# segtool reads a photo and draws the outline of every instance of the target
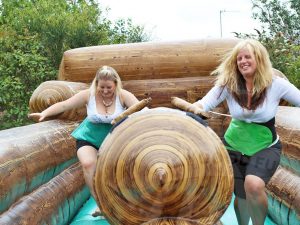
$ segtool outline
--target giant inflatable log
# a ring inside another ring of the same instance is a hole
[[[55,120],[42,123],[16,128],[0,131],[0,144],[1,148],[0,155],[0,213],[8,208],[19,198],[34,190],[41,185],[47,182],[54,176],[58,174],[67,167],[77,161],[75,147],[75,140],[70,136],[70,132],[76,127],[77,123],[71,123]]]
[[[171,103],[171,96],[177,96],[186,99],[190,102],[194,102],[203,97],[208,90],[213,86],[214,77],[210,76],[206,77],[196,77],[178,78],[168,79],[146,80],[140,80],[124,81],[123,85],[125,89],[131,91],[137,98],[141,100],[145,98],[151,97],[150,107],[173,107]],[[29,104],[31,112],[41,112],[54,103],[65,100],[82,90],[89,88],[89,84],[63,81],[48,81],[41,84],[34,92],[30,100]],[[86,108],[81,108],[83,109],[72,110],[51,118],[71,120],[82,120],[86,115]]]
[[[194,77],[176,78],[164,79],[142,80],[138,80],[124,81],[124,88],[134,93],[137,97],[141,99],[147,97],[152,97],[151,108],[160,107],[168,107],[172,108],[171,99],[172,96],[176,96],[181,98],[186,99],[190,102],[194,102],[203,97],[208,90],[210,90],[214,83],[215,77],[211,76],[204,77]]]
[[[278,169],[268,184],[268,189],[267,189],[269,197],[268,202],[269,200],[269,205],[268,210],[270,217],[279,224],[294,225],[299,224],[300,220],[300,179],[299,175],[294,173],[287,169],[283,167],[279,167]]]
[[[281,165],[295,173],[300,175],[300,150],[299,152],[300,146],[300,121],[299,117],[300,113],[300,109],[294,107],[280,106],[277,114],[276,115],[276,128],[283,146],[281,161]]]
[[[58,81],[46,81],[38,86],[36,90],[33,93],[30,99],[29,103],[29,107],[31,112],[41,112],[50,106],[56,103],[67,99],[71,97],[77,93],[82,90],[88,89],[90,85],[83,83],[70,82]],[[83,107],[79,109],[73,109],[65,112],[57,116],[47,119],[52,119],[54,118],[72,120],[76,121],[77,120],[82,120],[86,115],[86,109],[87,108]]]
[[[49,224],[69,224],[68,222],[73,218],[78,209],[79,209],[89,196],[89,192],[87,188],[84,188],[85,183],[83,177],[82,169],[80,163],[75,163],[63,171],[58,175],[31,193],[23,197],[5,212],[0,215],[0,224],[7,225],[26,225]]]
[[[67,51],[64,53],[59,72],[58,80],[63,80],[88,83],[92,81],[98,68],[104,65],[108,65],[114,67],[118,72],[122,80],[164,79],[168,78],[191,77],[208,76],[213,69],[218,65],[220,60],[224,53],[232,48],[240,39],[202,39],[204,40],[169,42],[151,42],[111,45],[80,48]]]
[[[132,114],[124,121],[113,129],[100,148],[97,163],[97,168],[95,176],[95,189],[97,201],[110,224],[117,224],[136,225],[146,223],[153,219],[161,218],[166,221],[161,224],[174,224],[167,222],[167,218],[174,217],[181,222],[181,218],[198,223],[175,223],[179,224],[215,224],[224,213],[230,202],[233,189],[233,177],[231,164],[226,149],[216,134],[197,116],[193,114],[188,115],[184,112],[178,110],[165,108],[158,108],[145,110]]]
[[[300,113],[300,109],[291,107],[281,106],[276,116],[276,127],[282,143],[283,149],[282,148],[281,167],[276,172],[268,184],[269,204],[269,215],[279,224],[283,224],[290,225],[299,224],[300,218],[300,146],[300,122],[299,117]]]

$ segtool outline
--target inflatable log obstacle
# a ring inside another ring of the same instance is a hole
[[[225,148],[218,136],[199,117],[189,116],[175,109],[158,108],[145,110],[134,114],[115,127],[105,140],[100,149],[95,177],[95,189],[98,205],[111,224],[137,225],[142,224],[156,224],[150,220],[161,219],[160,224],[172,224],[167,221],[171,218],[175,221],[188,221],[203,225],[215,224],[223,214],[230,203],[233,190],[233,173],[229,157]]]
[[[79,123],[53,120],[37,124],[16,128],[0,131],[0,143],[1,147],[0,156],[0,224],[5,224],[9,225],[18,224],[64,224],[73,218],[75,214],[88,197],[89,193],[84,184],[82,169],[77,160],[74,140],[70,137],[70,133]]]
[[[231,186],[229,176],[224,180],[211,174],[206,163],[214,163],[216,174],[220,174],[218,160],[228,161],[216,135],[222,137],[230,119],[213,114],[207,121],[210,128],[206,127],[184,113],[174,109],[169,109],[171,117],[164,118],[164,108],[175,108],[171,103],[171,97],[178,97],[188,102],[193,102],[202,98],[213,85],[214,77],[210,76],[210,72],[215,69],[223,55],[237,43],[239,39],[204,39],[196,41],[170,42],[155,42],[86,47],[66,51],[63,56],[57,80],[44,82],[33,93],[29,104],[31,112],[38,112],[57,102],[68,98],[81,90],[88,88],[98,68],[104,65],[112,66],[117,70],[123,81],[123,86],[137,96],[139,100],[152,98],[149,109],[134,113],[113,129],[105,142],[103,153],[98,156],[105,164],[101,165],[98,160],[98,165],[116,169],[108,181],[117,186],[103,186],[102,176],[107,176],[114,171],[98,170],[94,180],[98,195],[96,200],[103,211],[105,217],[112,225],[124,220],[130,224],[139,223],[151,225],[158,224],[169,225],[173,224],[182,225],[210,223],[232,225],[232,220],[226,223],[221,217],[229,203]],[[90,202],[89,192],[84,183],[81,167],[77,160],[74,140],[70,137],[70,133],[85,116],[85,109],[77,109],[57,116],[48,121],[27,126],[0,131],[0,224],[14,225],[19,224],[49,224],[53,225],[68,224],[74,225],[85,224],[95,220],[89,215],[94,211],[85,211]],[[283,149],[280,167],[267,186],[269,203],[268,218],[274,222],[269,224],[298,225],[300,218],[300,133],[299,109],[282,105],[276,116],[276,125],[283,144]],[[111,159],[107,144],[127,124],[132,122],[136,132],[123,133],[117,137],[130,145],[119,146],[122,152],[115,152],[121,160]],[[212,154],[207,154],[204,147],[193,144],[204,140],[189,133],[186,124],[191,124],[209,144]],[[222,113],[228,113],[226,104],[219,106],[216,111]],[[144,129],[145,139],[153,139],[148,143],[142,142],[140,127]],[[133,211],[129,213],[124,203],[128,201]],[[157,138],[164,134],[165,147]],[[127,146],[134,146],[134,151],[130,153]],[[98,224],[108,224],[103,220],[98,219]],[[173,125],[172,119],[177,118],[173,128],[168,127]],[[203,197],[204,190],[210,199]],[[192,166],[200,169],[196,173]],[[275,69],[276,74],[285,76]],[[216,188],[216,182],[222,186]],[[172,189],[173,184],[178,190]],[[118,215],[113,213],[116,208]],[[172,122],[167,124],[163,120]],[[127,171],[134,171],[129,175]],[[127,164],[122,163],[123,158]],[[109,200],[106,205],[105,198]]]
[[[219,64],[220,59],[224,53],[236,44],[238,40],[225,39],[219,40],[212,39],[208,40],[181,42],[154,42],[101,46],[73,49],[64,53],[59,72],[58,79],[62,80],[87,83],[92,81],[100,65],[109,65],[117,70],[123,81],[132,80],[146,80],[157,79],[176,78],[191,77],[208,76],[211,71]]]

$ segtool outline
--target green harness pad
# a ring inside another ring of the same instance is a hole
[[[272,134],[271,130],[267,127],[259,124],[253,123],[247,123],[243,121],[232,119],[232,120],[224,136],[225,140],[231,146],[226,146],[227,149],[241,152],[241,153],[249,156],[253,155],[261,150],[266,148],[272,144]]]
[[[87,141],[96,146],[98,149],[105,138],[110,131],[112,125],[108,123],[94,123],[90,122],[87,118],[71,133],[71,136],[78,140],[82,140]]]

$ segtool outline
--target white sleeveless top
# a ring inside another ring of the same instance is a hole
[[[117,95],[116,98],[115,106],[115,110],[113,114],[106,114],[108,115],[99,114],[97,111],[96,105],[96,101],[95,96],[90,96],[89,101],[87,105],[87,117],[90,122],[95,123],[111,123],[112,120],[116,118],[119,114],[125,111],[125,109],[122,105],[120,101],[119,95]]]

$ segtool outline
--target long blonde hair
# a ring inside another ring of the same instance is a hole
[[[116,85],[116,94],[118,94],[122,88],[122,83],[120,77],[115,69],[109,66],[101,66],[103,67],[99,68],[92,83],[90,87],[90,93],[91,95],[95,95],[97,90],[97,87],[99,80],[109,80],[113,81]]]
[[[257,66],[254,76],[253,98],[252,100],[253,108],[255,108],[264,100],[266,88],[272,83],[272,78],[273,74],[272,65],[270,60],[269,55],[266,49],[259,41],[252,39],[246,39],[241,41],[229,52],[225,55],[222,62],[211,74],[217,76],[215,84],[221,86],[225,87],[226,86],[233,95],[240,105],[244,106],[244,99],[246,91],[245,81],[237,66],[237,56],[242,49],[247,49],[253,53]]]

